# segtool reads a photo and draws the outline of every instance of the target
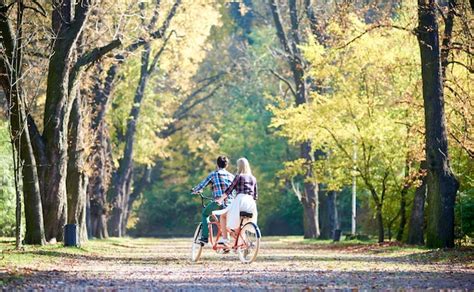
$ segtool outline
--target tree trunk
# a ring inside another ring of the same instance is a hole
[[[408,189],[405,189],[405,188],[401,191],[400,204],[400,221],[399,228],[397,232],[396,240],[401,242],[402,241],[405,228],[407,219],[406,218],[406,196]]]
[[[320,203],[319,207],[320,223],[321,230],[320,239],[332,239],[334,235],[334,231],[338,228],[337,207],[336,202],[337,192],[333,191],[321,192],[320,190],[319,194]],[[320,183],[320,189],[323,187]]]
[[[318,217],[316,205],[314,198],[307,198],[307,197],[302,200],[303,207],[304,223],[304,238],[318,238],[319,234],[318,229],[319,229],[318,222]]]
[[[424,160],[421,164],[420,168],[422,175],[421,181],[421,185],[416,188],[415,193],[411,214],[408,232],[407,244],[411,244],[420,245],[424,245],[424,211],[425,201],[427,194],[427,183],[426,185],[427,177],[423,173],[426,169],[426,163]]]
[[[378,242],[381,243],[384,241],[384,233],[383,210],[383,205],[386,187],[386,180],[388,176],[388,172],[387,172],[384,177],[382,183],[382,192],[380,196],[379,195],[373,185],[368,182],[366,177],[362,176],[366,184],[370,191],[375,204],[376,212],[376,219],[378,231]]]
[[[70,0],[53,0],[52,29],[56,36],[53,42],[53,53],[49,61],[45,107],[43,122],[44,127],[43,134],[46,160],[48,167],[41,176],[44,177],[44,189],[42,196],[44,206],[45,234],[48,241],[54,238],[60,242],[63,237],[63,227],[67,219],[67,194],[66,187],[68,130],[69,117],[73,99],[70,95],[74,93],[72,85],[76,76],[72,61],[72,56],[80,34],[85,24],[91,5],[91,1],[85,0],[74,3]]]
[[[137,123],[139,116],[145,88],[150,74],[149,69],[151,49],[149,44],[146,44],[142,53],[140,79],[135,93],[134,102],[130,113],[125,136],[125,145],[124,154],[119,163],[119,167],[113,178],[111,191],[113,200],[112,201],[113,206],[112,213],[109,223],[109,233],[113,236],[123,236],[126,224],[125,219],[126,218],[127,206],[130,193],[130,188],[132,180],[133,158],[133,150]]]
[[[24,127],[21,136],[21,152],[23,168],[22,167],[25,216],[25,224],[26,228],[25,233],[25,244],[45,244],[45,233],[43,215],[43,210],[36,161],[30,137],[29,127]],[[26,115],[23,109],[22,111],[22,115]]]
[[[124,218],[124,222],[126,223],[129,221],[130,215],[133,209],[133,205],[136,200],[140,197],[142,193],[148,186],[150,182],[150,177],[152,168],[148,167],[146,167],[142,176],[139,180],[134,180],[134,185],[133,192],[130,194],[127,205],[127,209]],[[126,230],[127,229],[123,229],[123,233],[125,234]]]
[[[106,196],[110,186],[112,170],[112,162],[110,142],[107,125],[104,119],[108,108],[109,100],[113,87],[115,77],[117,72],[117,66],[113,64],[107,72],[107,76],[104,82],[98,78],[95,81],[93,106],[92,111],[91,131],[94,136],[94,140],[88,160],[88,164],[92,166],[92,172],[89,177],[88,196],[88,212],[89,216],[88,223],[88,227],[89,237],[104,238],[108,238]],[[97,67],[97,71],[102,71],[100,64]]]
[[[127,182],[126,190],[127,188],[129,193],[125,196],[124,201],[125,206],[123,209],[124,213],[123,211],[121,226],[122,230],[121,229],[122,235],[122,236],[126,235],[126,230],[128,225],[128,221],[131,209],[132,206],[130,204],[134,202],[131,202],[130,198],[132,194],[131,192],[132,186],[133,180],[134,182],[133,175],[133,169],[132,167],[130,176]]]
[[[67,165],[67,142],[68,132],[67,130],[70,108],[69,102],[67,101],[69,71],[67,67],[69,55],[61,52],[64,49],[59,47],[60,41],[56,41],[55,52],[50,61],[47,88],[47,98],[44,119],[45,128],[43,134],[46,145],[46,160],[49,166],[45,169],[44,176],[44,189],[43,196],[46,240],[55,239],[61,242],[63,235],[63,227],[66,223],[67,213],[66,181]]]
[[[328,193],[326,190],[326,185],[324,184],[319,184],[318,186],[319,190],[318,194],[319,204],[319,220],[320,232],[319,239],[327,239],[331,238],[331,229],[329,219],[329,214],[328,206],[329,202]]]
[[[405,167],[404,184],[400,193],[400,221],[399,228],[397,233],[396,240],[400,242],[403,240],[403,237],[407,220],[406,215],[406,204],[407,206],[406,197],[407,193],[411,185],[409,181],[409,176],[410,168],[409,161],[407,158],[405,162]]]
[[[66,184],[67,186],[67,197],[68,215],[67,224],[77,224],[79,237],[81,243],[87,241],[86,206],[88,178],[85,170],[84,151],[84,117],[83,119],[84,102],[80,93],[79,92],[73,104],[69,126],[69,138],[67,178]]]
[[[376,217],[378,232],[378,241],[379,243],[383,243],[384,241],[384,228],[382,212],[382,205],[380,204],[376,204]]]
[[[96,140],[93,146],[89,164],[92,165],[92,174],[89,179],[88,194],[89,214],[90,216],[88,229],[90,229],[90,237],[100,238],[100,239],[108,237],[107,219],[108,210],[107,201],[107,194],[110,183],[112,168],[111,148],[106,124],[103,120],[98,126],[96,134]]]
[[[310,142],[306,142],[301,145],[301,156],[306,159],[306,167],[304,179],[304,191],[302,201],[304,208],[304,238],[318,238],[320,234],[319,221],[319,206],[318,189],[318,185],[312,182],[313,177],[312,172],[312,163],[314,159],[311,154],[312,152]]]
[[[107,218],[107,214],[106,203],[102,200],[101,196],[95,196],[89,200],[90,208],[90,226],[90,230],[91,236],[97,238],[101,239],[108,238]]]
[[[444,107],[443,84],[440,53],[438,23],[436,12],[436,4],[434,0],[418,0],[418,13],[419,21],[417,32],[421,55],[422,77],[425,120],[425,147],[428,170],[427,186],[428,190],[428,207],[427,246],[433,248],[454,247],[454,210],[455,198],[459,185],[452,172],[449,163],[449,156]]]
[[[331,227],[331,238],[333,238],[335,233],[335,229],[339,229],[339,224],[337,206],[337,198],[338,192],[334,191],[329,191],[328,194],[328,212],[329,216],[328,217]]]

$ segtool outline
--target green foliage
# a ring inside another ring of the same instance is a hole
[[[459,193],[457,197],[456,212],[456,220],[457,220],[456,224],[457,228],[456,229],[457,237],[462,238],[465,236],[472,238],[474,238],[474,189],[470,189]]]
[[[144,193],[143,201],[139,210],[139,219],[133,231],[132,229],[132,234],[144,236],[161,236],[169,234],[174,235],[190,235],[199,221],[198,216],[200,210],[195,198],[193,198],[188,190],[184,188],[184,185],[177,185],[166,187],[161,184],[157,183],[149,190]]]
[[[420,82],[419,65],[416,38],[403,31],[394,30],[382,31],[373,30],[354,42],[349,42],[369,27],[354,15],[348,14],[344,21],[334,20],[328,25],[328,33],[332,42],[330,46],[325,46],[312,39],[303,49],[306,58],[310,64],[310,76],[314,81],[316,89],[311,92],[311,102],[299,107],[286,104],[283,100],[278,106],[270,108],[275,115],[271,125],[281,134],[295,144],[310,139],[314,150],[319,149],[325,153],[324,157],[320,157],[314,165],[317,180],[327,183],[329,189],[339,190],[350,184],[353,174],[357,175],[358,190],[368,190],[372,198],[379,197],[370,203],[372,208],[376,202],[383,203],[384,221],[389,221],[397,215],[400,189],[406,181],[405,167],[406,161],[414,168],[422,152],[422,136],[418,131],[422,122],[421,112],[413,109],[420,107],[419,86]],[[304,171],[301,160],[289,161],[281,176],[294,177]],[[344,30],[344,25],[348,25],[349,30]]]
[[[205,170],[211,170],[214,166],[198,158],[211,155],[208,148],[193,148],[196,144],[180,140],[181,136],[176,136],[169,146],[173,150],[168,158],[161,161],[155,169],[157,173],[152,174],[153,183],[144,193],[140,204],[135,211],[135,216],[137,220],[136,224],[131,231],[131,234],[145,236],[161,236],[169,234],[174,235],[189,235],[194,229],[196,224],[199,220],[201,210],[198,198],[194,197],[190,194],[190,189],[208,174]]]
[[[13,236],[15,229],[15,205],[16,207],[15,199],[14,176],[10,139],[8,129],[8,123],[4,121],[0,121],[0,236]]]
[[[282,138],[275,136],[268,126],[271,120],[271,113],[266,109],[271,100],[266,98],[268,91],[273,93],[279,89],[274,82],[269,82],[268,69],[275,66],[274,60],[267,48],[275,43],[273,28],[254,28],[251,37],[255,42],[244,51],[239,51],[239,58],[246,60],[249,67],[244,66],[238,72],[230,72],[226,82],[226,86],[205,103],[193,110],[192,117],[185,121],[185,128],[170,138],[166,158],[159,160],[162,165],[158,175],[154,177],[152,185],[144,194],[141,205],[136,211],[137,222],[134,230],[135,234],[190,234],[199,218],[201,210],[199,200],[190,198],[189,189],[194,186],[215,168],[215,158],[222,153],[226,155],[232,160],[228,171],[235,172],[235,161],[242,156],[248,158],[259,185],[259,224],[264,234],[300,234],[302,230],[302,208],[295,195],[285,186],[280,184],[276,175],[283,167],[283,162],[286,157],[292,157],[294,151]],[[231,60],[230,52],[242,44],[219,31],[228,32],[230,24],[225,22],[222,28],[217,31],[209,41],[213,43],[214,48],[200,68],[200,74],[215,74],[208,71],[229,67]]]

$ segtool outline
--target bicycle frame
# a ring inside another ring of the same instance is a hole
[[[219,221],[216,215],[211,214],[208,221],[209,221],[208,225],[209,233],[208,237],[209,243],[215,251],[222,250],[227,250],[230,248],[227,246],[218,244],[218,239],[222,236],[222,232]],[[246,247],[245,241],[241,234],[241,230],[244,222],[246,219],[241,217],[240,225],[236,231],[232,232],[231,230],[227,229],[228,234],[233,238],[234,242],[230,249],[236,250],[241,247]],[[217,231],[215,238],[214,235],[214,225]],[[239,239],[243,239],[240,240],[241,244],[239,244]]]
[[[209,232],[208,237],[209,243],[215,251],[223,250],[227,250],[230,248],[227,246],[218,244],[218,239],[222,236],[222,232],[219,220],[216,215],[212,214],[208,216],[208,228]],[[228,229],[227,231],[234,240],[233,246],[230,247],[231,249],[236,250],[240,247],[246,247],[245,241],[241,234],[241,230],[244,222],[247,218],[241,218],[240,222],[240,226],[233,232]],[[206,200],[212,199],[206,197],[199,193],[201,200],[201,204],[204,209],[206,207],[203,200],[208,199]],[[217,233],[214,238],[214,228],[216,228]],[[239,237],[241,240],[242,244],[239,244]]]

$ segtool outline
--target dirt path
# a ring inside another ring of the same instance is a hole
[[[391,246],[346,246],[308,243],[296,238],[287,238],[280,240],[276,238],[267,238],[263,243],[257,262],[250,265],[241,264],[236,254],[218,255],[208,248],[204,250],[201,263],[189,263],[189,239],[127,239],[90,242],[83,250],[62,248],[34,250],[23,252],[31,256],[30,262],[4,265],[0,270],[0,277],[5,277],[3,289],[15,288],[73,290],[106,288],[104,290],[170,289],[197,290],[279,289],[356,288],[367,289],[390,288],[447,288],[473,291],[474,285],[473,250],[447,252],[416,249],[402,249]]]

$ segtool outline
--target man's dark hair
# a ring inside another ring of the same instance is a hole
[[[220,168],[226,168],[228,165],[228,158],[225,156],[219,156],[217,159],[217,166]]]

